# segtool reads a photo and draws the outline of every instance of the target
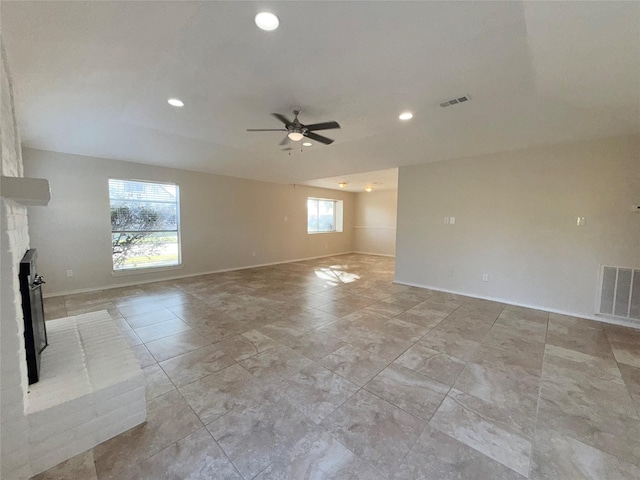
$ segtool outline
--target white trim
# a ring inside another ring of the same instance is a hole
[[[395,255],[391,254],[387,254],[368,252],[358,251],[354,251],[350,253],[369,255],[376,256],[388,257],[395,258]]]
[[[351,228],[358,229],[385,229],[396,230],[396,227],[386,226],[354,226]]]
[[[640,323],[626,318],[616,317],[601,314],[587,315],[580,313],[550,308],[538,305],[534,305],[516,302],[501,298],[473,294],[426,285],[400,281],[394,278],[394,283],[402,285],[412,286],[420,288],[424,288],[442,292],[451,293],[481,299],[502,303],[509,305],[534,309],[548,312],[577,317],[609,324],[625,326],[640,329]]]
[[[194,273],[134,282],[122,283],[114,285],[110,285],[101,287],[96,287],[59,292],[51,294],[44,294],[42,298],[51,298],[60,296],[91,292],[146,284],[180,279],[204,275],[234,271],[283,264],[342,255],[360,252],[346,251],[336,253],[281,261],[237,267]]]

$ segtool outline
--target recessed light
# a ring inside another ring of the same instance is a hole
[[[272,31],[278,28],[279,24],[279,19],[275,14],[268,12],[259,12],[255,17],[255,22],[258,27],[263,30],[268,31]]]
[[[184,105],[184,103],[180,100],[176,98],[172,98],[168,99],[168,101],[169,104],[175,107],[183,107]]]
[[[373,190],[373,188],[369,186],[367,186],[366,188],[365,186],[365,191],[369,193]]]
[[[337,184],[340,186],[338,187],[342,188],[346,188],[347,184],[346,182],[341,182]]]
[[[399,119],[404,121],[409,120],[412,118],[413,118],[413,114],[410,112],[404,112],[399,115]]]
[[[304,146],[308,146],[306,147],[312,146],[312,143],[308,142],[304,142],[303,145]]]

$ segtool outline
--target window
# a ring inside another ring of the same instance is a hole
[[[131,270],[158,267],[175,266],[180,264],[179,206],[179,190],[178,185],[126,180],[109,179],[109,189],[112,237],[112,259],[114,271]]]
[[[309,197],[307,202],[308,218],[308,233],[343,232],[343,202],[340,200],[314,198]]]

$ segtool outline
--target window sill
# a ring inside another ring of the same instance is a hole
[[[326,232],[307,232],[308,235],[314,235],[325,234],[329,234],[344,233],[341,231],[330,231]]]
[[[144,268],[134,269],[112,270],[112,276],[116,277],[133,275],[140,274],[145,274],[159,272],[178,270],[183,269],[183,264],[178,264],[180,265],[170,266],[148,267]]]

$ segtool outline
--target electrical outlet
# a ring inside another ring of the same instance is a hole
[[[456,222],[456,221],[455,217],[450,217],[449,222],[451,224],[455,224]]]
[[[254,257],[256,256],[256,252],[254,250],[252,253],[253,258]]]
[[[577,217],[577,226],[585,226],[586,224],[586,218],[584,217]]]
[[[482,281],[484,282],[488,282],[489,280],[489,275],[487,274],[483,274],[482,277]]]
[[[449,224],[449,217],[445,217],[444,220],[444,224]]]
[[[640,212],[640,205],[632,205],[632,211],[639,212]]]
[[[66,273],[67,273],[67,277],[71,278],[72,277],[74,276],[73,270],[69,269]]]

